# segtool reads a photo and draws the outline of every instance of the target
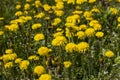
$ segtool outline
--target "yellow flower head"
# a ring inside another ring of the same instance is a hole
[[[60,36],[56,37],[56,38],[52,40],[52,45],[55,46],[60,46],[65,44],[66,42],[67,44],[67,39],[63,36]]]
[[[64,63],[63,63],[65,68],[68,68],[73,64],[69,61],[64,61]]]
[[[78,31],[80,32],[77,32],[78,39],[84,39],[86,35],[85,34],[83,31]]]
[[[53,34],[54,38],[58,36],[62,36],[63,34],[63,32],[57,32]]]
[[[86,42],[80,42],[77,46],[77,51],[80,52],[84,53],[85,52],[89,49],[89,44]]]
[[[15,14],[15,16],[20,16],[24,13],[21,11],[17,11]]]
[[[114,56],[114,52],[113,52],[109,50],[107,52],[106,50],[105,56],[109,58],[113,57]]]
[[[16,5],[16,8],[17,10],[21,8],[21,5],[17,4],[19,5]]]
[[[36,66],[34,69],[34,73],[38,75],[40,75],[44,73],[45,73],[45,71],[44,67],[40,65],[41,66]]]
[[[120,17],[119,18],[118,16],[117,21],[120,22]]]
[[[64,11],[60,10],[56,10],[53,12],[57,15],[55,16],[62,16],[64,13]]]
[[[52,79],[51,75],[47,74],[42,74],[39,78],[39,80],[52,80]]]
[[[4,17],[0,17],[0,21],[5,19],[4,18]]]
[[[51,8],[52,7],[47,4],[44,4],[43,7],[45,11],[49,11]]]
[[[55,0],[55,2],[62,2],[62,0]]]
[[[83,15],[84,16],[86,20],[92,20],[93,19],[92,16],[93,15],[92,12],[88,11],[85,11]]]
[[[42,12],[39,13],[33,17],[37,18],[42,18],[46,15]]]
[[[117,0],[117,2],[120,2],[120,0]]]
[[[39,41],[44,39],[45,38],[43,34],[41,33],[39,33],[35,35],[34,38],[35,41]]]
[[[9,54],[6,54],[2,56],[2,59],[4,63],[5,63],[10,60],[15,60],[16,57],[17,59],[17,54],[13,53]]]
[[[77,10],[71,13],[75,14],[80,14],[84,12],[82,11]]]
[[[52,24],[53,25],[55,26],[61,22],[61,19],[59,18],[55,18]]]
[[[120,28],[120,24],[119,24],[116,26]]]
[[[118,13],[118,10],[115,8],[110,8],[111,13],[115,15],[119,14]]]
[[[24,70],[28,68],[29,64],[30,64],[28,60],[23,60],[22,62],[21,60],[20,66],[19,66],[21,70]]]
[[[43,56],[47,56],[49,52],[53,51],[52,50],[46,47],[40,47],[38,50],[38,54]]]
[[[85,30],[85,33],[87,37],[91,37],[95,34],[95,30],[93,28],[89,28]]]
[[[31,2],[31,0],[26,0],[26,2]]]
[[[103,27],[99,24],[95,24],[94,26],[93,24],[93,28],[96,30],[101,30],[102,28]]]
[[[69,52],[73,53],[71,52],[76,51],[77,45],[73,43],[69,43],[65,46],[65,50],[68,52]]]
[[[96,20],[91,20],[89,24],[90,26],[94,26],[95,25],[100,23]]]
[[[41,2],[38,0],[36,0],[35,2],[35,6],[37,9],[40,5],[41,7]]]
[[[101,11],[97,8],[95,7],[90,11],[93,12],[99,13]]]
[[[9,56],[10,61],[11,60],[15,60],[17,58],[17,54],[15,53],[11,53],[13,54],[8,54]]]
[[[67,0],[67,4],[75,4],[75,0]]]
[[[11,25],[7,27],[10,31],[17,31],[19,28],[18,24],[11,24]]]
[[[92,3],[96,2],[96,0],[90,0],[87,2]]]
[[[6,49],[5,52],[7,54],[9,54],[13,53],[13,50],[11,49]]]
[[[4,34],[4,31],[0,31],[0,36]]]
[[[55,7],[58,11],[58,9],[63,9],[64,7],[64,3],[62,2],[57,2]]]
[[[66,37],[70,38],[71,37],[73,36],[73,33],[71,32],[70,31],[67,27],[66,29],[66,30],[65,34],[66,32]]]
[[[102,32],[98,32],[94,35],[96,35],[96,37],[100,38],[104,36],[104,33]]]
[[[20,64],[22,60],[22,58],[17,58],[16,60],[15,58],[15,63],[16,63]]]
[[[76,0],[77,5],[78,4],[82,4],[88,1],[86,0]]]
[[[39,60],[39,57],[35,55],[32,55],[27,58],[30,60]]]
[[[30,9],[30,4],[26,3],[24,6],[24,10],[26,10]]]
[[[7,68],[9,68],[13,67],[13,62],[7,62],[9,63],[5,63],[4,67]]]
[[[87,25],[83,24],[79,26],[79,30],[83,30],[87,29]]]

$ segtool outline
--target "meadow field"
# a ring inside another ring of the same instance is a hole
[[[0,80],[120,80],[120,0],[0,0]]]

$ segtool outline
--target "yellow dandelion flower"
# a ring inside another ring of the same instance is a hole
[[[17,58],[16,60],[15,58],[15,63],[16,63],[20,64],[22,60],[22,58]]]
[[[35,3],[35,7],[37,8],[42,5],[40,1],[38,0],[36,0]]]
[[[120,2],[120,0],[117,0],[117,2]]]
[[[17,10],[21,8],[21,5],[17,4],[19,5],[16,5],[16,8]]]
[[[16,57],[17,59],[17,54],[15,53],[11,54],[7,54],[9,55],[9,60],[15,60]]]
[[[65,30],[66,30],[65,33],[66,33],[66,37],[70,38],[71,37],[74,35],[71,31],[70,33],[70,31],[67,27]]]
[[[52,76],[48,74],[42,74],[39,78],[39,80],[52,80]]]
[[[34,36],[34,40],[37,41],[43,40],[45,37],[43,36],[45,35],[41,33],[38,33]]]
[[[5,32],[0,30],[0,36],[4,34],[4,33]]]
[[[43,56],[47,56],[49,52],[53,51],[52,50],[46,47],[40,47],[38,50],[38,54]]]
[[[119,24],[116,26],[120,28],[120,24]]]
[[[63,63],[65,68],[68,68],[73,64],[69,61],[64,61]]]
[[[93,26],[94,30],[101,30],[102,28],[101,24],[94,24]]]
[[[8,60],[9,62],[9,55],[4,55],[3,54],[2,59],[5,64]]]
[[[98,24],[100,23],[96,20],[91,20],[89,24],[91,26],[95,26],[93,25]]]
[[[39,23],[36,23],[32,25],[32,28],[33,30],[41,27],[43,25]]]
[[[26,0],[26,2],[31,2],[31,0]]]
[[[8,62],[4,64],[5,69],[8,68],[14,67],[13,66],[13,62]]]
[[[84,39],[86,36],[84,32],[82,31],[78,31],[76,35],[78,38],[79,39]]]
[[[30,9],[30,4],[26,3],[24,6],[24,10],[26,10]]]
[[[45,73],[45,71],[44,67],[40,65],[41,66],[36,66],[34,69],[34,73],[38,75],[40,75],[44,73]]]
[[[62,2],[62,0],[55,0],[55,2]]]
[[[71,52],[71,53],[75,51],[76,51],[77,45],[76,44],[71,42],[72,43],[68,43],[65,47],[66,52]]]
[[[9,54],[13,53],[13,50],[11,49],[6,49],[5,52],[7,54]]]
[[[71,13],[75,14],[80,14],[84,12],[82,11],[77,10]]]
[[[87,25],[83,24],[79,26],[79,30],[83,30],[87,29]]]
[[[55,26],[61,22],[61,19],[59,18],[55,18],[52,24],[53,25]]]
[[[55,9],[56,7],[57,11],[59,9],[63,9],[64,7],[64,3],[62,2],[57,2],[56,5]]]
[[[22,62],[21,60],[20,66],[19,66],[21,70],[24,70],[28,68],[29,64],[30,64],[28,60],[23,60]]]
[[[76,0],[76,4],[84,4],[82,3],[87,2],[87,0]]]
[[[105,56],[109,58],[113,57],[114,56],[114,52],[113,52],[110,50],[109,50],[105,52]]]
[[[27,16],[23,19],[26,21],[32,20],[32,17],[31,16]]]
[[[3,20],[5,19],[2,17],[0,17],[0,21]]]
[[[92,3],[96,2],[96,0],[90,0],[87,2]]]
[[[120,17],[119,18],[118,16],[117,21],[120,22]]]
[[[60,10],[56,10],[53,12],[57,15],[55,16],[62,16],[64,13],[64,11]]]
[[[44,4],[43,7],[45,11],[49,11],[51,8],[52,7],[47,4]]]
[[[46,15],[42,12],[39,13],[33,17],[40,19],[38,18],[42,18]]]
[[[90,11],[93,12],[99,13],[101,11],[99,9],[95,7],[96,8],[94,8]]]
[[[35,55],[32,55],[28,57],[28,60],[39,60],[39,57]]]
[[[98,32],[94,35],[96,35],[96,37],[100,38],[104,36],[104,33],[102,32]]]
[[[19,16],[23,15],[23,12],[21,11],[17,11],[15,14],[15,16]]]
[[[58,36],[62,36],[63,34],[63,32],[57,32],[53,34],[54,38]]]
[[[85,30],[85,33],[87,37],[91,37],[95,34],[95,30],[93,28],[89,28]]]
[[[67,0],[67,4],[75,4],[75,0]]]
[[[89,49],[89,44],[86,42],[82,42],[78,43],[77,47],[77,51],[80,52],[84,53],[85,52]]]
[[[92,12],[88,11],[85,11],[83,15],[84,16],[86,20],[92,20],[93,19],[92,16],[93,15]]]
[[[56,31],[62,31],[62,28],[57,28]]]
[[[5,28],[7,28],[11,31],[17,31],[19,28],[18,24],[13,24],[15,23],[12,24],[7,27]]]
[[[111,13],[115,15],[119,14],[118,13],[118,10],[115,8],[110,8]]]
[[[52,45],[55,46],[61,46],[65,44],[66,42],[67,44],[67,39],[63,36],[60,36],[56,37],[56,38],[52,40]]]
[[[14,21],[9,22],[12,24],[16,24],[20,23],[21,24],[25,23],[25,20],[23,19],[19,19],[21,18],[17,19]]]

